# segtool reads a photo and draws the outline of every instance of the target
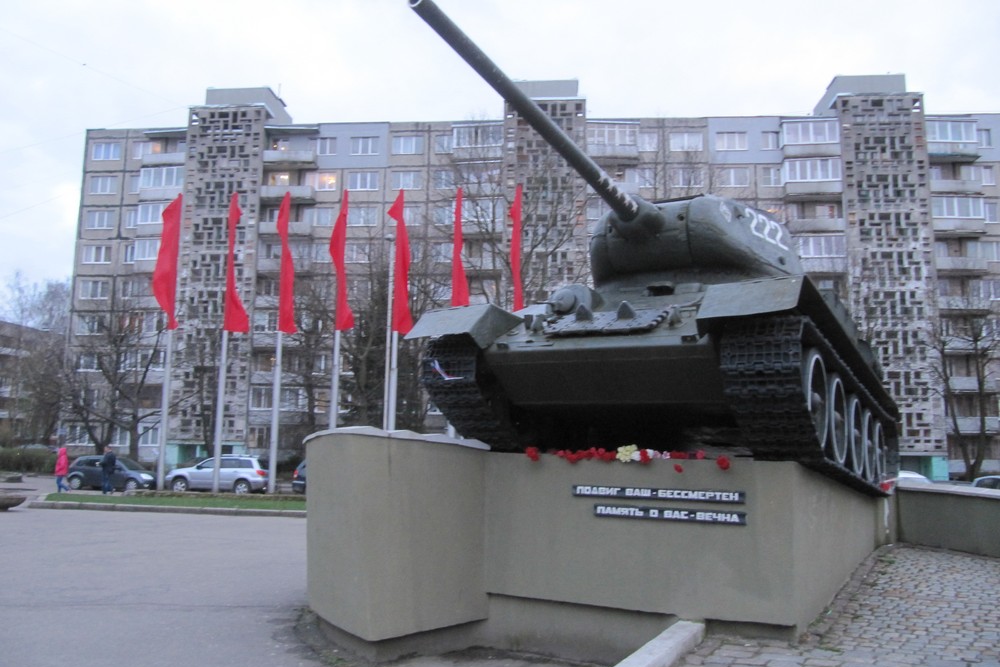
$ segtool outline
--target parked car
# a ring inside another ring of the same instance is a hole
[[[306,493],[306,474],[307,464],[304,459],[296,468],[293,474],[291,487],[292,486],[292,492],[304,494]]]
[[[993,489],[1000,489],[1000,475],[990,475],[977,478],[972,482],[972,486],[975,487]]]
[[[139,463],[127,457],[118,456],[115,471],[112,477],[112,483],[115,490],[156,489],[156,484],[155,476],[147,469]],[[102,489],[102,471],[100,467],[102,456],[96,455],[88,455],[76,458],[71,464],[68,470],[67,481],[70,488],[76,490],[85,488]]]
[[[227,455],[221,457],[219,473],[219,491],[231,490],[235,493],[266,492],[269,474],[256,457]],[[165,486],[173,491],[180,492],[191,490],[213,490],[214,457],[203,460],[194,466],[172,469],[165,477]]]
[[[923,475],[912,471],[904,470],[900,470],[897,475],[897,481],[901,481],[906,480],[907,482],[918,483],[932,483],[930,479]]]

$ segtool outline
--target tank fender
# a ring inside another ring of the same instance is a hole
[[[768,278],[730,283],[708,285],[696,318],[699,334],[703,335],[709,332],[718,320],[737,317],[775,313],[792,310],[797,307],[801,300],[804,284],[809,281],[801,275],[795,276]]]
[[[491,304],[479,304],[475,305],[428,311],[419,319],[410,332],[405,335],[406,340],[448,335],[469,334],[480,348],[485,349],[503,334],[525,322],[524,318]]]

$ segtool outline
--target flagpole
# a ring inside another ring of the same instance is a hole
[[[275,493],[277,466],[278,434],[279,428],[282,363],[283,333],[279,330],[277,334],[275,361],[273,370],[272,397],[272,410],[270,440],[268,480],[268,493]]]
[[[331,389],[330,398],[329,421],[328,427],[331,429],[337,428],[339,402],[340,355],[341,333],[340,329],[335,329],[331,375]]]
[[[391,234],[386,237],[389,242],[389,264],[387,298],[387,313],[386,354],[384,380],[385,380],[384,395],[383,430],[390,431],[395,429],[395,406],[393,401],[391,384],[392,378],[392,363],[394,343],[393,326],[393,303],[395,248],[393,242],[394,238]]]
[[[165,344],[165,360],[164,375],[161,388],[161,412],[160,427],[158,435],[158,452],[156,474],[156,488],[162,490],[164,485],[165,465],[165,452],[167,441],[167,432],[168,412],[170,393],[170,381],[172,370],[172,330],[167,328]]]
[[[218,376],[216,413],[215,414],[213,455],[214,456],[212,483],[212,493],[218,493],[220,482],[220,467],[221,463],[224,405],[225,384],[227,361],[228,337],[228,329],[223,329],[221,342],[220,363]]]

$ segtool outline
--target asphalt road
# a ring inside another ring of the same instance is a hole
[[[43,510],[21,506],[0,514],[0,666],[41,667],[69,664],[79,667],[138,664],[148,667],[187,665],[219,667],[261,665],[272,667],[310,667],[325,664],[295,636],[293,629],[306,602],[306,521],[295,518],[220,516],[168,513]]]

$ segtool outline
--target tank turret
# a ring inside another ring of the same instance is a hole
[[[590,253],[593,286],[568,284],[543,301],[512,314],[489,304],[427,312],[407,338],[428,338],[421,379],[433,401],[461,436],[479,439],[499,450],[521,451],[528,446],[568,449],[634,444],[664,451],[710,445],[742,449],[763,460],[795,460],[865,493],[881,494],[881,482],[897,464],[897,406],[883,386],[880,370],[869,347],[859,337],[848,312],[832,293],[821,293],[804,272],[794,243],[785,227],[762,212],[735,201],[711,195],[652,202],[625,193],[430,0],[409,0],[410,6],[512,106],[523,119],[569,163],[611,209],[593,230]]]

